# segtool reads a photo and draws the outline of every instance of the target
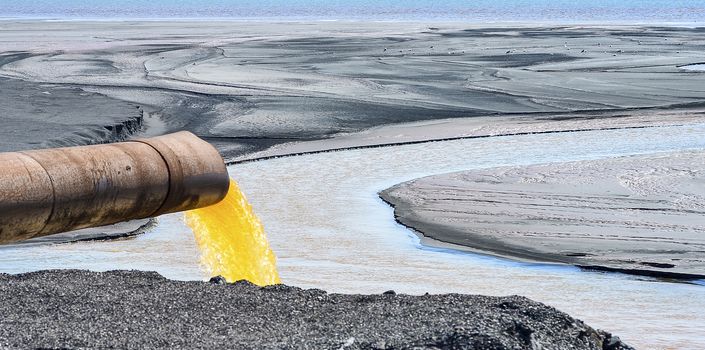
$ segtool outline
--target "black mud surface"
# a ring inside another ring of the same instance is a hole
[[[100,94],[87,92],[79,88],[35,83],[0,77],[0,152],[90,144],[119,141],[126,139],[142,127],[142,112],[137,104],[110,98]]]
[[[588,326],[553,308],[519,296],[499,297],[454,294],[417,296],[399,295],[389,292],[379,295],[351,295],[329,294],[320,290],[307,290],[281,285],[263,288],[244,282],[236,284],[172,281],[152,272],[116,271],[101,273],[73,270],[61,270],[14,275],[0,274],[0,348],[41,348],[45,349],[112,348],[134,349],[155,348],[216,348],[376,349],[436,348],[449,349],[631,349],[616,337]]]

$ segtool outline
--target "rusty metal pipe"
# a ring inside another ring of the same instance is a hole
[[[229,186],[229,177],[223,160],[215,148],[189,132],[179,132],[163,136],[110,144],[4,153],[0,153],[0,244],[84,228],[102,226],[124,221],[152,217],[167,213],[182,211],[208,206],[219,202],[226,196]]]

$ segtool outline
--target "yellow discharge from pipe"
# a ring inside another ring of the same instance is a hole
[[[211,206],[186,212],[185,217],[187,225],[191,227],[201,252],[202,263],[212,276],[222,275],[227,281],[232,282],[244,279],[261,286],[281,283],[276,266],[276,258],[268,243],[262,224],[253,211],[251,206],[235,181],[231,179],[228,193],[225,199],[219,203]]]

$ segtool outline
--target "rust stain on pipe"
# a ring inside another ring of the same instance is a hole
[[[229,186],[229,178],[223,159],[211,145],[188,132],[177,133],[148,139],[142,139],[112,144],[5,153],[0,153],[0,244],[82,228],[102,226],[124,221],[150,217],[208,206],[219,202],[226,196]]]

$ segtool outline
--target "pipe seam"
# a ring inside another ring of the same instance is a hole
[[[154,217],[158,213],[160,213],[168,202],[172,191],[172,181],[173,179],[172,170],[166,158],[159,149],[154,146],[148,142],[138,139],[127,141],[130,142],[134,142],[143,144],[147,145],[156,151],[159,155],[164,163],[167,170],[167,175],[169,184],[167,188],[166,194],[162,203],[155,211],[150,214],[150,217]]]
[[[44,224],[37,234],[39,234],[44,231],[52,220],[55,214],[56,206],[56,188],[53,177],[43,164],[38,160],[30,155],[22,151],[16,153],[29,159],[39,165],[43,169],[49,180],[52,190],[52,204],[49,216],[47,218],[44,223]]]
[[[164,214],[200,208],[220,202],[227,194],[230,182],[229,176],[221,155],[213,146],[189,132],[180,132],[147,139],[132,140],[111,145],[107,144],[0,153],[0,244],[84,228],[104,226],[123,221],[152,217]]]

